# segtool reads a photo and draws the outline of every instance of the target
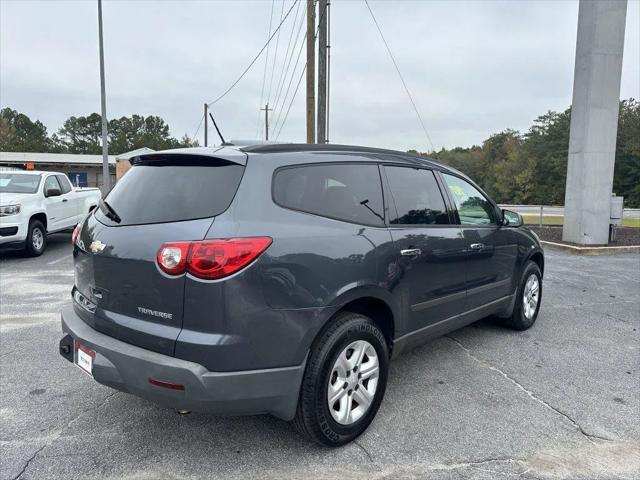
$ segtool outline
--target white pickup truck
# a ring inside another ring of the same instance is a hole
[[[97,205],[101,198],[101,192],[96,188],[74,188],[65,174],[57,172],[33,171],[0,171],[0,248],[23,247],[29,255],[38,256],[45,250],[47,234],[73,228]]]

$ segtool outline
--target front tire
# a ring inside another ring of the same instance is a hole
[[[37,220],[31,220],[28,229],[27,237],[25,241],[25,247],[26,253],[30,256],[40,256],[45,250],[47,241],[46,230],[41,221]]]
[[[504,325],[517,330],[525,330],[534,325],[538,315],[542,298],[542,275],[539,267],[535,262],[529,261],[524,270],[520,283],[513,312],[511,316],[503,320]]]
[[[375,417],[384,395],[387,380],[389,357],[387,342],[383,334],[374,322],[364,315],[348,312],[341,312],[334,320],[312,347],[303,380],[294,424],[301,433],[315,442],[333,447],[343,445],[353,440],[364,431]]]

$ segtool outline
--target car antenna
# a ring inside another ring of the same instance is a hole
[[[218,134],[222,142],[222,145],[231,145],[226,142],[221,133],[211,112],[209,112],[209,115]]]

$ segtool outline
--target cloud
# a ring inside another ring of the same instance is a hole
[[[372,6],[418,106],[436,148],[472,145],[505,128],[526,130],[534,118],[548,110],[562,110],[571,103],[578,2],[519,2],[371,1]],[[160,115],[168,121],[174,135],[193,134],[202,114],[203,103],[217,97],[235,80],[267,39],[272,1],[187,2],[105,1],[103,6],[109,118],[135,113]],[[68,116],[100,111],[96,5],[94,1],[4,2],[0,3],[0,103],[42,120],[54,132]],[[330,140],[337,143],[355,143],[404,149],[427,149],[429,145],[363,2],[336,0],[332,3]],[[261,129],[260,100],[265,62],[263,55],[232,92],[212,108],[226,138],[254,138]],[[640,97],[640,2],[629,1],[621,97]],[[280,140],[305,141],[304,79],[281,133]],[[274,102],[290,31],[303,21],[304,1],[295,24],[293,11],[281,33],[270,103]],[[280,103],[271,121],[282,120],[305,61],[304,49],[286,102]],[[276,43],[271,43],[267,79],[267,91]],[[274,1],[274,25],[278,23],[282,2]],[[286,11],[293,0],[285,0]]]

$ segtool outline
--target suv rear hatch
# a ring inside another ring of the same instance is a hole
[[[182,327],[185,276],[170,276],[161,271],[156,262],[156,256],[161,246],[167,242],[204,239],[215,218],[229,207],[242,178],[247,155],[234,151],[229,155],[213,156],[175,151],[156,153],[135,158],[130,169],[84,223],[74,246],[75,268],[74,300],[83,319],[96,330],[128,343],[168,355],[173,355],[176,341]]]

